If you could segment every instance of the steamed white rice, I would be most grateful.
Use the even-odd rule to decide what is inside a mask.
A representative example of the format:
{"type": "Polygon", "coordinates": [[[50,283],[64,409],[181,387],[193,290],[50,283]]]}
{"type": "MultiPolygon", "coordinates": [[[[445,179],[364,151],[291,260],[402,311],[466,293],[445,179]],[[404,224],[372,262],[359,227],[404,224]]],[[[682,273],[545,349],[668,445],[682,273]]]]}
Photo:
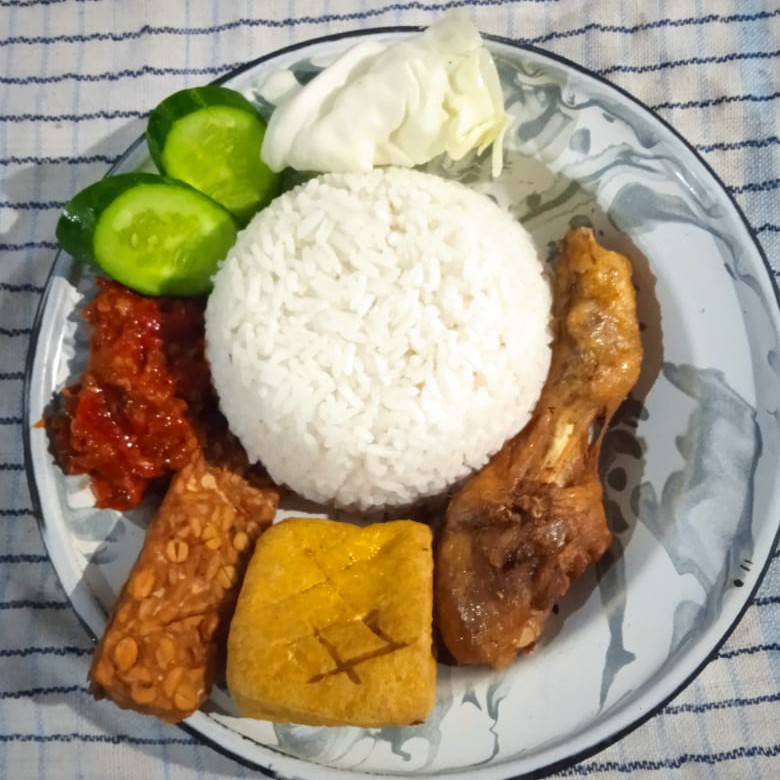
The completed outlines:
{"type": "Polygon", "coordinates": [[[462,185],[416,171],[388,168],[365,173],[323,175],[281,196],[251,221],[218,271],[206,314],[207,353],[221,408],[252,459],[261,461],[275,480],[314,501],[364,508],[405,504],[440,492],[478,467],[529,420],[547,374],[550,357],[548,324],[551,298],[547,280],[528,232],[490,199],[462,185]]]}

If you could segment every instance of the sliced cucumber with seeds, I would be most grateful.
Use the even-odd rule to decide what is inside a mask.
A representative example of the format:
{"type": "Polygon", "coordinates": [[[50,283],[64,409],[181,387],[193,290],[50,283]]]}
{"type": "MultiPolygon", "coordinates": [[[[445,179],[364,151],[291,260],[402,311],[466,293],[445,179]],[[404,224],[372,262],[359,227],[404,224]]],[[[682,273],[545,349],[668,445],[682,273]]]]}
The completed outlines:
{"type": "Polygon", "coordinates": [[[238,92],[220,86],[206,86],[179,91],[166,99],[150,113],[146,135],[152,159],[162,173],[184,181],[218,201],[229,210],[244,224],[277,194],[280,178],[261,161],[260,155],[266,124],[252,104],[238,92]]]}
{"type": "Polygon", "coordinates": [[[237,237],[237,224],[231,213],[211,198],[181,182],[153,174],[135,173],[109,177],[83,190],[66,205],[57,226],[57,239],[65,250],[78,259],[92,262],[114,279],[143,294],[193,296],[207,293],[211,288],[211,277],[237,237]]]}

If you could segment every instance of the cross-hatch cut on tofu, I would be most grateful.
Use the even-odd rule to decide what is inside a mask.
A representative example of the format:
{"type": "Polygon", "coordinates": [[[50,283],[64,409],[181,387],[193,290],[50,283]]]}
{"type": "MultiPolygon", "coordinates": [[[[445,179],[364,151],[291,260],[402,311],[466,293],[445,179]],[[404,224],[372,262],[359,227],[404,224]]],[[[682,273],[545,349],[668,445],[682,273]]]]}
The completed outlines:
{"type": "Polygon", "coordinates": [[[231,628],[228,646],[228,686],[242,714],[271,720],[319,725],[404,725],[422,721],[434,703],[436,670],[432,650],[432,570],[431,531],[427,526],[407,520],[381,523],[362,528],[344,523],[300,518],[281,521],[262,536],[248,570],[231,628]]]}
{"type": "MultiPolygon", "coordinates": [[[[378,624],[379,611],[375,609],[353,620],[338,625],[349,629],[349,624],[359,622],[384,644],[375,650],[362,653],[346,659],[342,658],[337,647],[323,636],[323,630],[327,630],[331,625],[322,630],[314,627],[314,635],[333,660],[335,668],[315,674],[308,680],[312,684],[330,676],[344,673],[353,683],[360,684],[361,680],[356,670],[358,665],[372,659],[386,655],[407,646],[408,642],[397,642],[384,634],[378,624]]],[[[334,588],[337,594],[350,608],[357,612],[355,608],[333,584],[323,567],[319,563],[314,552],[308,548],[304,548],[301,553],[322,571],[324,580],[313,587],[328,585],[334,588]]],[[[380,554],[386,545],[378,549],[367,558],[355,560],[340,570],[342,574],[358,564],[368,564],[380,554]]]]}
{"type": "Polygon", "coordinates": [[[337,648],[330,643],[324,638],[319,630],[315,629],[315,636],[331,656],[336,666],[333,670],[315,675],[308,681],[312,683],[317,682],[328,676],[344,673],[353,682],[358,684],[362,682],[355,668],[362,663],[391,653],[408,646],[406,642],[397,642],[386,636],[375,623],[378,615],[378,611],[374,610],[367,615],[360,618],[361,622],[376,636],[386,644],[377,650],[346,659],[342,659],[339,655],[337,648]]]}

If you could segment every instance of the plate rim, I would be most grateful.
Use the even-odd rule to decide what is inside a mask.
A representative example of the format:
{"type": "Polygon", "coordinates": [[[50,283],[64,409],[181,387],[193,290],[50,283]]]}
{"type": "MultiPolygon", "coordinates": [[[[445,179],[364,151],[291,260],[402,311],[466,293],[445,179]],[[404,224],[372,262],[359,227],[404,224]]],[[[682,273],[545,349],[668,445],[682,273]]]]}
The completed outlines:
{"type": "MultiPolygon", "coordinates": [[[[617,93],[673,136],[710,176],[737,216],[763,264],[769,287],[774,295],[774,307],[768,306],[776,330],[780,335],[780,285],[757,234],[738,203],[714,169],[691,143],[668,121],[630,92],[598,73],[556,52],[501,35],[480,32],[482,39],[523,52],[528,52],[563,66],[617,93]]],[[[717,655],[744,617],[763,582],[772,561],[771,553],[764,562],[735,617],[704,658],[672,691],[625,726],[571,754],[518,775],[511,768],[518,758],[512,758],[495,766],[496,771],[502,766],[509,774],[501,775],[508,780],[537,780],[586,760],[619,741],[654,717],[693,682],[717,655]]],[[[32,385],[31,381],[41,333],[41,325],[59,268],[67,255],[61,248],[56,250],[32,324],[32,331],[25,358],[22,414],[25,472],[37,526],[58,581],[60,576],[54,561],[58,555],[50,547],[32,460],[32,434],[34,422],[30,418],[32,385]]],[[[302,49],[342,40],[422,32],[428,25],[391,25],[353,29],[309,38],[271,51],[236,67],[208,83],[218,85],[233,79],[265,62],[302,49]]],[[[276,780],[300,780],[296,777],[238,754],[187,722],[179,722],[178,727],[220,754],[276,780]]],[[[358,771],[324,765],[286,754],[269,745],[262,745],[264,749],[278,754],[281,758],[323,771],[349,776],[402,777],[396,774],[358,771]]],[[[110,166],[101,178],[109,177],[147,140],[142,132],[110,166]]],[[[74,604],[70,593],[65,593],[70,607],[94,645],[99,639],[74,604]]],[[[447,776],[465,776],[476,767],[465,767],[428,775],[432,778],[447,776]]],[[[770,548],[775,550],[780,542],[780,515],[770,548]]],[[[232,732],[238,737],[257,744],[238,732],[232,732]]],[[[486,766],[476,770],[480,773],[490,768],[486,766]]]]}

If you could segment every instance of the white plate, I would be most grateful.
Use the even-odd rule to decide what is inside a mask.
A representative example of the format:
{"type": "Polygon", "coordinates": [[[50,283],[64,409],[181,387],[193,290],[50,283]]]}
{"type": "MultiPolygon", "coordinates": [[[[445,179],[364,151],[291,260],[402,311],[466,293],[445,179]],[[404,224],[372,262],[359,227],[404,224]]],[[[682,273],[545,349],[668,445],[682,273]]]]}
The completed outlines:
{"type": "MultiPolygon", "coordinates": [[[[436,708],[424,725],[398,729],[318,728],[270,724],[236,717],[227,693],[216,691],[209,703],[186,723],[195,732],[237,758],[283,776],[328,778],[414,776],[505,778],[547,769],[597,749],[648,717],[696,674],[738,621],[774,546],[780,516],[778,474],[780,371],[778,304],[769,269],[741,214],[710,170],[675,132],[628,95],[571,64],[543,52],[491,38],[509,109],[516,119],[507,139],[505,171],[497,182],[489,181],[489,160],[430,166],[434,171],[489,192],[520,218],[543,248],[559,240],[571,225],[592,224],[605,244],[630,254],[634,263],[646,355],[641,381],[606,438],[603,461],[608,515],[616,537],[609,554],[578,581],[548,625],[538,651],[502,671],[440,667],[436,708]]],[[[92,633],[97,635],[142,541],[142,511],[124,515],[91,509],[83,480],[64,477],[51,460],[44,431],[27,427],[31,488],[40,512],[45,543],[74,608],[92,633]]],[[[60,253],[41,305],[29,362],[26,422],[38,421],[54,393],[78,370],[88,348],[76,314],[94,284],[91,274],[60,253]]],[[[275,53],[230,75],[224,83],[251,96],[266,73],[287,66],[304,73],[363,38],[397,39],[409,30],[376,30],[317,40],[275,53]]],[[[146,145],[139,141],[117,164],[114,173],[149,166],[146,145]]]]}

